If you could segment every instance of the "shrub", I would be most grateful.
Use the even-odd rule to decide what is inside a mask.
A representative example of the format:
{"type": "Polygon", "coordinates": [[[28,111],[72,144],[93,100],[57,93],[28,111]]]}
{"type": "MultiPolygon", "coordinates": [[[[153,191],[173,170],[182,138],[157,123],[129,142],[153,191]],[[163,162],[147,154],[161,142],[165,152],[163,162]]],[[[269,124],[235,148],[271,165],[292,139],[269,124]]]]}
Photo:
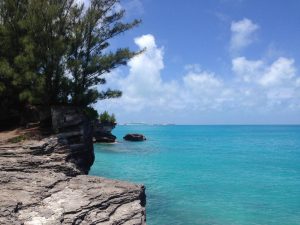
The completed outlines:
{"type": "Polygon", "coordinates": [[[116,119],[114,114],[111,114],[111,115],[106,111],[105,111],[101,114],[100,115],[99,119],[101,123],[116,123],[116,119]]]}

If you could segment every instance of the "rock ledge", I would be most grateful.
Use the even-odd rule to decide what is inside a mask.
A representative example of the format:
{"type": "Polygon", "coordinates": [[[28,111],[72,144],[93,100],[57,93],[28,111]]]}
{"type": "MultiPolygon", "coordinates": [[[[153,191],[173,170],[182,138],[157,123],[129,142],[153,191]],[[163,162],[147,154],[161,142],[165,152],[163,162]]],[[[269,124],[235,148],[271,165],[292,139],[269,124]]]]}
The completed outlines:
{"type": "Polygon", "coordinates": [[[58,224],[71,225],[94,225],[98,224],[109,225],[145,225],[146,218],[145,213],[146,196],[144,186],[99,177],[95,177],[86,175],[94,161],[94,157],[91,128],[78,109],[59,109],[52,113],[52,119],[58,121],[55,125],[57,134],[37,140],[26,140],[19,143],[11,144],[0,137],[0,225],[54,225],[58,224]]]}
{"type": "Polygon", "coordinates": [[[69,150],[69,148],[58,143],[58,138],[52,137],[37,141],[27,141],[21,144],[0,144],[0,217],[0,224],[48,225],[59,224],[80,224],[84,225],[91,224],[124,224],[132,225],[145,224],[145,191],[143,186],[115,180],[110,180],[105,178],[82,175],[81,169],[73,163],[66,160],[69,150]]]}

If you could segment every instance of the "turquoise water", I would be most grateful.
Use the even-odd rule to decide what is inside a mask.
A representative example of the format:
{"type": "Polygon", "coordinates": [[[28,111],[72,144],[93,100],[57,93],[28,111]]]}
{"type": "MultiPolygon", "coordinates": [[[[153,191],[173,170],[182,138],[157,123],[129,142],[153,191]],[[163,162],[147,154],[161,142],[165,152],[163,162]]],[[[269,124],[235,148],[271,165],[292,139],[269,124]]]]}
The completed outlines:
{"type": "Polygon", "coordinates": [[[119,144],[95,144],[96,160],[89,174],[132,181],[145,184],[147,197],[147,225],[295,225],[300,224],[300,126],[118,126],[113,132],[118,138],[119,144]],[[130,132],[144,133],[149,140],[140,143],[124,142],[121,137],[130,132]]]}

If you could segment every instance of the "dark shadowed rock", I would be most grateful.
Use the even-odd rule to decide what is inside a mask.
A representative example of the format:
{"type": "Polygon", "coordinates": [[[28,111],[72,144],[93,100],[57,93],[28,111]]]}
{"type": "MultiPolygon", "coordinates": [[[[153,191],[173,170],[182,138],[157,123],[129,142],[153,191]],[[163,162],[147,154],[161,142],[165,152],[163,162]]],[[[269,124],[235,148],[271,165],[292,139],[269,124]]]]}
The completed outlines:
{"type": "Polygon", "coordinates": [[[115,142],[116,138],[117,137],[110,132],[115,128],[116,124],[117,123],[101,123],[98,121],[94,121],[93,126],[93,135],[95,139],[95,142],[106,143],[111,143],[115,142]]]}
{"type": "Polygon", "coordinates": [[[116,136],[112,134],[98,132],[94,134],[95,142],[104,143],[114,143],[116,139],[116,136]]]}
{"type": "Polygon", "coordinates": [[[53,129],[57,134],[59,144],[60,143],[68,146],[70,150],[68,153],[66,161],[73,162],[76,166],[80,167],[85,174],[87,174],[94,161],[93,138],[93,132],[91,124],[88,120],[83,113],[81,109],[74,107],[58,106],[60,107],[52,107],[51,111],[52,119],[52,125],[53,129]]]}
{"type": "Polygon", "coordinates": [[[145,186],[98,177],[83,175],[88,173],[94,159],[90,125],[79,111],[73,111],[73,115],[62,112],[51,112],[60,121],[55,125],[58,133],[40,140],[28,140],[18,143],[12,144],[2,141],[0,145],[0,224],[6,225],[33,225],[80,224],[84,225],[97,224],[110,225],[114,224],[139,225],[145,225],[145,186]]]}
{"type": "Polygon", "coordinates": [[[144,135],[140,134],[128,134],[126,135],[122,138],[128,141],[142,141],[146,140],[146,137],[144,135]]]}

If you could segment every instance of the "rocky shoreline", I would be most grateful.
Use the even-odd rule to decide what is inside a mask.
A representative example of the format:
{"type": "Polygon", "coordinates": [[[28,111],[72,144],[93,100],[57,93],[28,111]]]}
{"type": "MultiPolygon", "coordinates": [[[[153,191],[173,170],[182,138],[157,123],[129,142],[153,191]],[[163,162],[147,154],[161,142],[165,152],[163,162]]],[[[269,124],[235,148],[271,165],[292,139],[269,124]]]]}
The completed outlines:
{"type": "Polygon", "coordinates": [[[145,189],[143,185],[138,185],[120,181],[86,175],[94,160],[94,154],[90,129],[83,117],[73,110],[72,112],[54,114],[60,122],[56,124],[57,134],[37,140],[30,139],[17,143],[9,143],[2,141],[0,145],[0,224],[19,225],[27,225],[80,224],[84,225],[101,224],[107,225],[111,224],[144,225],[146,220],[145,207],[146,202],[145,189]],[[63,120],[59,120],[62,115],[63,120]]]}

